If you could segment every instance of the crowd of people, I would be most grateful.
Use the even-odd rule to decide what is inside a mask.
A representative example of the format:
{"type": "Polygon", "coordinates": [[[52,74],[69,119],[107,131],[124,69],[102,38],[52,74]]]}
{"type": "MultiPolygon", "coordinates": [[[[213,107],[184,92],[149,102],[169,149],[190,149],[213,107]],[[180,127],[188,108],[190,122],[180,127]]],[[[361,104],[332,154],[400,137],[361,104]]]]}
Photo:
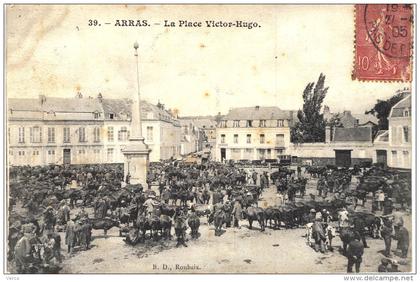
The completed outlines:
{"type": "MultiPolygon", "coordinates": [[[[60,232],[65,232],[64,242],[68,253],[91,248],[92,229],[101,229],[105,231],[115,226],[126,232],[126,242],[133,244],[145,241],[149,231],[150,239],[170,238],[172,226],[177,240],[176,246],[187,246],[187,231],[189,227],[191,239],[199,238],[200,217],[208,215],[208,222],[214,224],[216,235],[221,236],[221,228],[241,228],[241,221],[247,219],[252,228],[252,220],[257,221],[263,231],[268,220],[277,222],[274,227],[279,228],[283,222],[288,227],[310,225],[311,237],[314,241],[314,250],[324,252],[332,247],[331,241],[335,233],[333,222],[338,221],[337,232],[351,227],[355,234],[348,243],[348,271],[352,271],[354,264],[359,272],[364,248],[368,247],[364,233],[377,223],[367,223],[356,216],[351,217],[346,208],[349,204],[355,209],[359,204],[364,206],[367,193],[372,192],[374,197],[373,211],[379,210],[386,216],[392,213],[393,220],[384,220],[384,224],[379,224],[379,232],[385,243],[385,255],[390,256],[390,243],[393,238],[397,240],[403,257],[407,257],[409,236],[402,219],[401,211],[393,212],[394,206],[386,203],[386,199],[396,197],[410,189],[408,179],[395,177],[375,168],[356,172],[350,169],[325,168],[313,175],[309,167],[298,166],[295,170],[284,168],[258,171],[213,162],[197,165],[174,161],[151,164],[147,177],[147,187],[130,184],[130,175],[124,175],[122,165],[60,166],[38,167],[19,167],[10,169],[9,202],[9,261],[14,263],[17,273],[58,271],[62,260],[60,232]],[[355,190],[349,188],[353,177],[358,177],[363,184],[378,175],[390,181],[381,181],[375,191],[364,191],[359,187],[355,190]],[[276,186],[277,194],[274,206],[264,209],[258,206],[261,193],[272,184],[276,186]],[[317,179],[317,195],[306,195],[307,180],[313,176],[317,179]],[[399,187],[398,193],[391,195],[390,191],[396,191],[389,187],[399,187]]],[[[408,204],[407,200],[401,202],[408,204]]]]}

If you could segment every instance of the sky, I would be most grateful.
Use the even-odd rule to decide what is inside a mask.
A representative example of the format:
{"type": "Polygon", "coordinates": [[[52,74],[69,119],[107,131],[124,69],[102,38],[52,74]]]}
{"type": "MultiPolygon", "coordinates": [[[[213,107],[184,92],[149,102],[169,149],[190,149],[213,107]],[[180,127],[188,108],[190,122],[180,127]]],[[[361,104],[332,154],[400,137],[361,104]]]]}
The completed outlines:
{"type": "Polygon", "coordinates": [[[168,108],[177,109],[180,115],[213,115],[219,112],[226,114],[229,108],[247,106],[275,106],[287,110],[296,110],[302,107],[302,93],[307,83],[316,81],[320,73],[326,74],[326,85],[329,89],[324,102],[334,112],[349,110],[355,113],[362,113],[372,107],[378,99],[385,99],[393,95],[396,90],[411,86],[406,83],[363,82],[351,80],[354,57],[354,13],[352,5],[287,6],[283,5],[246,5],[242,6],[210,5],[183,6],[177,5],[160,6],[112,5],[13,5],[6,8],[6,89],[8,97],[36,98],[40,95],[63,97],[74,97],[79,90],[85,96],[96,97],[99,92],[106,98],[132,98],[137,94],[137,79],[133,43],[139,42],[140,97],[153,103],[162,102],[168,108]],[[173,21],[177,24],[179,20],[203,22],[207,20],[255,22],[261,27],[251,28],[164,27],[164,20],[173,21]],[[129,27],[115,26],[116,20],[147,20],[150,26],[144,27],[129,27]],[[97,20],[102,26],[89,26],[89,20],[97,20]]]}

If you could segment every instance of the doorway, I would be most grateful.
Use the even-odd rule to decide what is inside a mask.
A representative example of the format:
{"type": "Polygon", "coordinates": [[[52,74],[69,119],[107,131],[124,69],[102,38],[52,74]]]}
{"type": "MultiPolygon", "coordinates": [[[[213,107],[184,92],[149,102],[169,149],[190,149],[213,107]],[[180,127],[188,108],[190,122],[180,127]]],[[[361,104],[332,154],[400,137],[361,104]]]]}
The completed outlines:
{"type": "Polygon", "coordinates": [[[64,165],[68,165],[71,164],[71,149],[63,149],[63,163],[64,165]]]}

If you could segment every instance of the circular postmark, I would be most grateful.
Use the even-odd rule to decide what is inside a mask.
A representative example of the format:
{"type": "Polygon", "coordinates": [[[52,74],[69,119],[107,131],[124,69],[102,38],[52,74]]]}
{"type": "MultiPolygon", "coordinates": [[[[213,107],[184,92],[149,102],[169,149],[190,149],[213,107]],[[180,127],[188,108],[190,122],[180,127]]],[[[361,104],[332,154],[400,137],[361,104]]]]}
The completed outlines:
{"type": "Polygon", "coordinates": [[[412,10],[411,5],[395,4],[388,4],[386,5],[365,5],[364,14],[364,22],[367,34],[367,36],[377,50],[387,57],[398,59],[406,59],[411,57],[412,31],[412,10]]]}

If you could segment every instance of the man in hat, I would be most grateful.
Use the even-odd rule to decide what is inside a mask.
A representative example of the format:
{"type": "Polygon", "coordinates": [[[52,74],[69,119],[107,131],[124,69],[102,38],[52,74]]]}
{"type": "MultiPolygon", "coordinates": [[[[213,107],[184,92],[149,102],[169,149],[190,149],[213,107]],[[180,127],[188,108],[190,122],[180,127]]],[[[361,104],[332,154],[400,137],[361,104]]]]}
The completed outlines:
{"type": "Polygon", "coordinates": [[[68,221],[70,218],[70,208],[67,204],[66,200],[64,198],[60,203],[60,205],[57,216],[60,225],[65,225],[68,221]]]}
{"type": "Polygon", "coordinates": [[[362,261],[362,257],[364,252],[364,248],[358,236],[355,236],[348,246],[347,253],[348,262],[347,267],[347,272],[352,274],[353,270],[353,265],[355,265],[355,269],[358,274],[360,271],[360,266],[362,261]]]}
{"type": "Polygon", "coordinates": [[[162,201],[166,204],[170,203],[169,202],[170,196],[170,192],[169,187],[165,187],[165,189],[163,190],[161,195],[160,196],[162,201]]]}
{"type": "Polygon", "coordinates": [[[183,247],[188,247],[185,242],[185,236],[187,228],[187,226],[185,218],[180,209],[177,209],[175,216],[175,224],[174,229],[175,227],[175,233],[177,237],[177,242],[176,247],[178,247],[181,245],[185,246],[183,247]]]}
{"type": "Polygon", "coordinates": [[[88,213],[86,211],[84,206],[82,206],[81,209],[77,215],[77,218],[80,219],[88,218],[88,213]]]}
{"type": "Polygon", "coordinates": [[[384,226],[382,227],[381,236],[383,237],[385,245],[384,255],[387,257],[391,257],[391,252],[392,236],[393,230],[392,226],[392,222],[389,220],[384,220],[384,226]]]}
{"type": "Polygon", "coordinates": [[[385,195],[385,194],[383,190],[379,189],[377,192],[378,208],[381,212],[382,211],[384,207],[385,195]]]}
{"type": "Polygon", "coordinates": [[[72,218],[67,222],[65,238],[65,243],[68,247],[68,253],[72,253],[73,252],[73,248],[75,244],[76,239],[75,228],[75,223],[72,218]]]}
{"type": "Polygon", "coordinates": [[[316,218],[316,210],[313,208],[312,208],[309,213],[308,220],[310,222],[314,222],[316,218]]]}
{"type": "Polygon", "coordinates": [[[14,259],[17,272],[18,273],[25,273],[29,263],[30,263],[31,257],[31,250],[32,246],[30,240],[33,235],[31,231],[30,227],[24,226],[22,227],[24,236],[18,240],[15,246],[14,251],[14,259]]]}
{"type": "Polygon", "coordinates": [[[48,206],[44,212],[43,216],[44,226],[44,230],[48,231],[51,230],[51,231],[53,230],[56,223],[56,218],[54,214],[54,209],[50,206],[48,206]]]}
{"type": "Polygon", "coordinates": [[[399,223],[395,231],[395,235],[394,237],[397,241],[397,249],[401,250],[401,257],[403,258],[407,258],[408,251],[409,247],[409,233],[407,229],[403,226],[403,223],[399,223]]]}
{"type": "Polygon", "coordinates": [[[325,248],[325,242],[326,240],[325,231],[320,218],[315,218],[315,221],[313,222],[312,229],[312,236],[315,242],[314,248],[316,252],[321,251],[321,253],[325,253],[326,249],[325,248]]]}
{"type": "Polygon", "coordinates": [[[393,209],[393,202],[391,198],[387,197],[386,199],[385,197],[385,200],[383,204],[383,215],[388,215],[392,213],[393,209]]]}
{"type": "Polygon", "coordinates": [[[232,213],[233,207],[230,201],[228,200],[224,203],[223,208],[224,213],[225,211],[226,218],[226,222],[225,220],[226,226],[226,228],[231,227],[232,213]]]}
{"type": "Polygon", "coordinates": [[[237,227],[239,229],[242,227],[239,224],[240,221],[242,217],[242,206],[239,199],[235,199],[235,203],[234,203],[232,212],[234,219],[234,227],[237,227]]]}

